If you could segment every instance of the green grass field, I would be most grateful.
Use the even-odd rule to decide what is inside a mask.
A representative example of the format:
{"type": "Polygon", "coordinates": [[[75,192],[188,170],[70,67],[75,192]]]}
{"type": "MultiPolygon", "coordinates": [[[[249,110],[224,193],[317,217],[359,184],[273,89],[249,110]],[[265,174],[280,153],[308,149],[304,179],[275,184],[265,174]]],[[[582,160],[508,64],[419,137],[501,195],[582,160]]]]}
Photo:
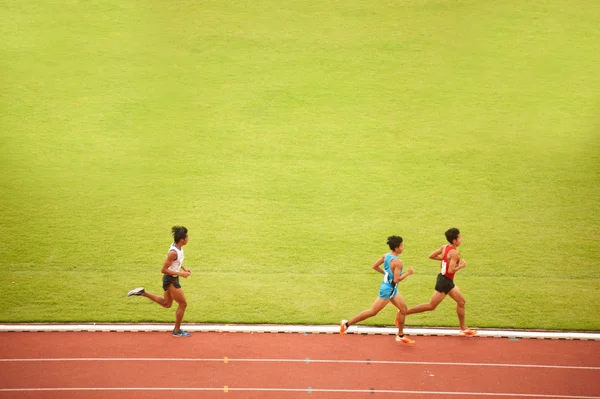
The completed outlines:
{"type": "MultiPolygon", "coordinates": [[[[369,307],[376,297],[381,276],[369,268],[386,251],[386,237],[395,233],[405,238],[404,262],[416,272],[399,287],[409,306],[430,300],[439,265],[426,257],[444,242],[443,232],[450,227],[460,227],[464,239],[460,251],[469,264],[455,279],[467,298],[467,323],[479,327],[600,330],[600,118],[600,2],[589,0],[502,1],[443,0],[321,2],[317,1],[95,1],[57,0],[34,3],[0,0],[0,151],[0,267],[0,322],[111,322],[174,321],[174,313],[141,298],[125,298],[126,291],[139,285],[160,293],[160,269],[170,243],[170,226],[181,223],[191,230],[185,263],[195,274],[182,282],[189,304],[184,322],[335,324],[369,307]]],[[[435,312],[407,317],[407,326],[457,326],[455,308],[448,298],[435,312]]],[[[390,307],[365,324],[391,325],[395,311],[390,307]]]]}

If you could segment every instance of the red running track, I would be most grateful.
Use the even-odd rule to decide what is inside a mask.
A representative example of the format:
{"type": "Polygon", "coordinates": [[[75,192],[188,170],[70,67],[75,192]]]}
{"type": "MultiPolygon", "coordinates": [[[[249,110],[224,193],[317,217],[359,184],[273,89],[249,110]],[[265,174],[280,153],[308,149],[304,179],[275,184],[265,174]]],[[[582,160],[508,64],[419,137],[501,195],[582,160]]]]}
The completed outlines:
{"type": "Polygon", "coordinates": [[[512,399],[517,398],[600,398],[600,341],[536,340],[513,340],[498,338],[414,337],[417,343],[412,346],[396,343],[393,336],[374,335],[368,336],[356,335],[296,334],[198,333],[189,338],[174,338],[168,333],[108,333],[96,332],[36,333],[0,333],[0,398],[161,398],[172,395],[179,399],[196,398],[346,398],[350,399],[386,397],[419,399],[474,398],[512,399]]]}

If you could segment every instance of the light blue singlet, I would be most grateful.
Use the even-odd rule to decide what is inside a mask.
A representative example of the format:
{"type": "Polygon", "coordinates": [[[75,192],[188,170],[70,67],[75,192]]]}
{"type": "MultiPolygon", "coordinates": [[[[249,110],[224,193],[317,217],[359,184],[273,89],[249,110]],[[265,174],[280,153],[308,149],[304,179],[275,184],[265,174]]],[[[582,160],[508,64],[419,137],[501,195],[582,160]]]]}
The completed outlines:
{"type": "Polygon", "coordinates": [[[397,284],[393,283],[394,276],[390,266],[392,261],[398,257],[387,253],[384,258],[384,278],[381,284],[379,293],[379,297],[385,299],[390,299],[394,298],[397,293],[397,284]]]}

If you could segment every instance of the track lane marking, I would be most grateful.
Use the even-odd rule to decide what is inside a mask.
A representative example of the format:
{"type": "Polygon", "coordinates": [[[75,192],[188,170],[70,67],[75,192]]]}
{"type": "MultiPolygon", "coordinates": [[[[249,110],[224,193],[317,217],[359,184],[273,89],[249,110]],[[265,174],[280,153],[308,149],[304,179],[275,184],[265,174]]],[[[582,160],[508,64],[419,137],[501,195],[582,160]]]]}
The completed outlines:
{"type": "MultiPolygon", "coordinates": [[[[572,399],[600,399],[600,396],[570,395],[544,394],[511,393],[491,392],[470,392],[436,391],[396,390],[374,389],[326,389],[309,387],[311,393],[318,393],[381,393],[420,395],[451,396],[502,397],[572,399]]],[[[124,387],[120,388],[104,387],[95,387],[79,388],[75,387],[67,388],[0,388],[0,392],[59,392],[82,391],[188,391],[219,391],[223,392],[225,388],[229,392],[307,392],[307,388],[239,388],[224,386],[226,387],[192,387],[188,388],[176,387],[124,387]]]]}
{"type": "Polygon", "coordinates": [[[264,358],[231,358],[227,357],[215,358],[141,358],[137,357],[125,358],[118,358],[114,357],[106,358],[14,358],[0,359],[2,363],[19,362],[94,362],[112,361],[115,362],[138,361],[150,362],[154,361],[185,362],[221,362],[228,363],[232,362],[279,363],[302,363],[309,364],[313,363],[332,364],[361,364],[372,365],[376,364],[393,365],[425,365],[454,366],[461,367],[465,366],[478,367],[503,367],[526,368],[564,369],[587,370],[600,370],[600,366],[581,366],[559,365],[526,364],[504,363],[485,363],[463,362],[432,362],[410,361],[376,360],[347,360],[325,359],[286,359],[264,358]]]}

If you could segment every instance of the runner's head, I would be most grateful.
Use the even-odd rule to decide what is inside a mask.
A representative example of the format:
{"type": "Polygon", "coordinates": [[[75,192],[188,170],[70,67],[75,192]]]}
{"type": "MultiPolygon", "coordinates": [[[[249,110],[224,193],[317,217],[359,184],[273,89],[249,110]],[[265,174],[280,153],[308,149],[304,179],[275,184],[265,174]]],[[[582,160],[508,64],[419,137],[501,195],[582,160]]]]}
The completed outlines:
{"type": "Polygon", "coordinates": [[[401,245],[403,241],[402,237],[393,235],[394,236],[389,236],[387,240],[387,243],[389,247],[392,251],[396,249],[401,245]]]}
{"type": "Polygon", "coordinates": [[[185,239],[185,243],[187,243],[188,237],[188,231],[186,227],[180,226],[173,226],[171,230],[173,235],[174,241],[176,244],[185,239]]]}
{"type": "Polygon", "coordinates": [[[445,233],[446,238],[449,243],[456,246],[460,245],[461,241],[461,238],[459,229],[455,228],[449,228],[445,233]]]}

